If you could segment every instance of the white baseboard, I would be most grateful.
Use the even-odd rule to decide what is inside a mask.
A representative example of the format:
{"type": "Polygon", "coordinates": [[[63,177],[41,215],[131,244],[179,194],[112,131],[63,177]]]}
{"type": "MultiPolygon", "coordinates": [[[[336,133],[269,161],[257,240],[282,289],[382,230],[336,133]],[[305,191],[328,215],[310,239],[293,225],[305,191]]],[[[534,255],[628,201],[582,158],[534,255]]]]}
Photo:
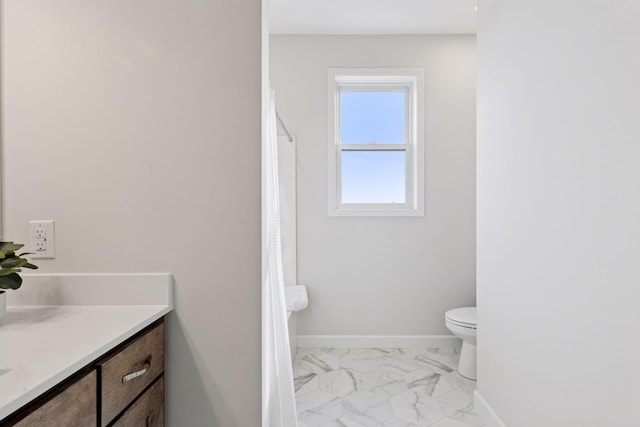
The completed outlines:
{"type": "Polygon", "coordinates": [[[461,340],[453,335],[392,335],[384,336],[362,335],[298,335],[297,340],[297,344],[298,348],[459,348],[461,347],[461,340]]]}
{"type": "Polygon", "coordinates": [[[483,417],[487,424],[485,425],[488,427],[506,427],[506,426],[481,395],[477,390],[474,393],[474,408],[477,413],[483,417]]]}

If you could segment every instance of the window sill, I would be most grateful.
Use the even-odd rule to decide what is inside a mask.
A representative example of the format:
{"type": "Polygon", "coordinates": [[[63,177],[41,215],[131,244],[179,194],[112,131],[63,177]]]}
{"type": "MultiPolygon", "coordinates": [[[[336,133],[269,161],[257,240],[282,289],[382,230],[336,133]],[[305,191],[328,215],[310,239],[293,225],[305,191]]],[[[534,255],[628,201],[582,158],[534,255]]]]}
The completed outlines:
{"type": "Polygon", "coordinates": [[[357,206],[351,206],[347,207],[341,207],[329,210],[329,217],[425,217],[424,209],[420,209],[404,207],[393,207],[389,206],[372,208],[373,207],[357,206]]]}

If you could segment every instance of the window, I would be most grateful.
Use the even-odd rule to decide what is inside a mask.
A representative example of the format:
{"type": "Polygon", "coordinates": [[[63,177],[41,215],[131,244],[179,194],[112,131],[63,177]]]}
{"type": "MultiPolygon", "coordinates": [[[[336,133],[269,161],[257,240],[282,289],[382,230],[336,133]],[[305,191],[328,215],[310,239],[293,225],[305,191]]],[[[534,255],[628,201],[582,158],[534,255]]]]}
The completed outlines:
{"type": "Polygon", "coordinates": [[[418,69],[369,70],[343,69],[330,69],[329,74],[329,216],[423,216],[424,212],[422,119],[423,115],[422,92],[423,71],[418,69]]]}

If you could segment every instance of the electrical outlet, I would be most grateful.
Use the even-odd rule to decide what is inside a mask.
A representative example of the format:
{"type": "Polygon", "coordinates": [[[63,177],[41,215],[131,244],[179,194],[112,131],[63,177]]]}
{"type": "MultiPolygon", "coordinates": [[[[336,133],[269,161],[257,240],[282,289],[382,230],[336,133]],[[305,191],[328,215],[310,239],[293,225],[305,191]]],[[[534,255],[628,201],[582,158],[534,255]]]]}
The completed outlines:
{"type": "Polygon", "coordinates": [[[34,252],[31,258],[55,258],[55,243],[54,220],[42,220],[40,221],[29,221],[29,240],[30,252],[34,252]]]}
{"type": "Polygon", "coordinates": [[[46,229],[43,227],[37,227],[35,230],[35,237],[38,239],[46,239],[46,229]]]}

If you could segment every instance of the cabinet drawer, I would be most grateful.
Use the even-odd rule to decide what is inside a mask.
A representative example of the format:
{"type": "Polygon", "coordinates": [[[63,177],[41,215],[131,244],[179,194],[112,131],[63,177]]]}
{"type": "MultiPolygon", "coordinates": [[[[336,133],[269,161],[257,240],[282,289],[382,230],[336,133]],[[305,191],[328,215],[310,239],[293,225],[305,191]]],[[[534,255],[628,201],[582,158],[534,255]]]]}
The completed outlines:
{"type": "Polygon", "coordinates": [[[164,427],[164,378],[160,377],[113,425],[113,427],[164,427]]]}
{"type": "Polygon", "coordinates": [[[97,364],[100,370],[102,398],[102,408],[100,417],[103,425],[107,425],[155,379],[164,371],[164,323],[159,324],[137,338],[117,353],[101,361],[97,364]]]}
{"type": "Polygon", "coordinates": [[[81,427],[96,426],[97,398],[97,376],[95,370],[77,379],[73,379],[67,384],[60,386],[61,391],[40,405],[36,402],[36,408],[25,417],[16,423],[9,422],[9,426],[22,427],[63,426],[74,427],[81,427]]]}

